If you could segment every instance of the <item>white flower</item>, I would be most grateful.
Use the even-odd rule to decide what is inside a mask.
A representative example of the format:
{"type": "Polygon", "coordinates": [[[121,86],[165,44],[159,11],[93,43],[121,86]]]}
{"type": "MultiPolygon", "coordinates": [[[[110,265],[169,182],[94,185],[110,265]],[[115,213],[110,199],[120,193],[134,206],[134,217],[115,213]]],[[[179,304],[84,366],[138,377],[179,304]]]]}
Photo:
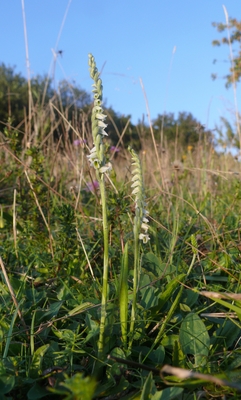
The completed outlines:
{"type": "Polygon", "coordinates": [[[103,110],[101,106],[97,105],[96,104],[93,108],[93,112],[98,113],[102,113],[103,110]]]}
{"type": "Polygon", "coordinates": [[[100,113],[96,113],[96,117],[98,120],[102,120],[102,121],[106,119],[108,117],[104,114],[100,113]]]}
{"type": "Polygon", "coordinates": [[[139,173],[138,174],[138,170],[136,174],[135,172],[135,176],[133,173],[133,176],[131,180],[134,181],[139,180],[140,182],[141,177],[139,173]]]}
{"type": "Polygon", "coordinates": [[[140,182],[141,181],[137,180],[130,186],[134,188],[135,187],[140,186],[140,182]]]}
{"type": "Polygon", "coordinates": [[[108,125],[103,122],[102,120],[98,120],[98,126],[103,129],[105,129],[108,125]]]}
{"type": "Polygon", "coordinates": [[[103,128],[101,134],[104,136],[108,136],[108,135],[103,128]]]}
{"type": "Polygon", "coordinates": [[[90,153],[92,153],[96,152],[96,146],[94,146],[90,151],[90,153]]]}
{"type": "Polygon", "coordinates": [[[150,239],[149,235],[141,233],[139,236],[139,239],[143,241],[143,244],[146,244],[150,239]]]}
{"type": "Polygon", "coordinates": [[[134,189],[132,192],[132,194],[136,194],[139,193],[140,189],[139,186],[135,188],[134,189]]]}
{"type": "Polygon", "coordinates": [[[88,155],[87,154],[87,158],[90,160],[88,161],[93,161],[91,160],[97,157],[97,153],[95,152],[94,152],[88,155]]]}
{"type": "Polygon", "coordinates": [[[99,171],[101,172],[99,173],[106,173],[111,171],[112,170],[112,166],[110,162],[105,165],[106,166],[101,167],[99,171]]]}
{"type": "Polygon", "coordinates": [[[149,227],[146,223],[142,222],[141,226],[141,230],[142,228],[146,234],[147,233],[149,228],[149,227]]]}

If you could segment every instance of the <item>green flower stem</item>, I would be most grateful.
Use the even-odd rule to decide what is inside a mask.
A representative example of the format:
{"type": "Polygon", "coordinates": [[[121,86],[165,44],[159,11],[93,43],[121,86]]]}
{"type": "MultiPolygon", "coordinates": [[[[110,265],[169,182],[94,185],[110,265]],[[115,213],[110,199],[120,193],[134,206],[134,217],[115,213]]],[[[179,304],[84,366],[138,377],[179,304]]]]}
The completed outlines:
{"type": "Polygon", "coordinates": [[[102,278],[102,295],[101,310],[100,331],[98,343],[98,356],[101,361],[104,357],[104,351],[106,316],[106,310],[108,298],[108,267],[109,259],[108,254],[109,250],[108,235],[107,206],[106,198],[105,179],[104,181],[105,173],[111,168],[107,165],[105,165],[104,146],[103,138],[108,134],[104,131],[107,126],[104,121],[107,116],[103,113],[102,104],[103,90],[102,81],[99,76],[100,75],[96,66],[95,60],[92,54],[89,54],[89,61],[90,75],[94,82],[92,91],[94,94],[94,103],[91,120],[92,124],[92,134],[94,147],[90,150],[90,154],[87,156],[90,162],[90,164],[95,170],[97,180],[99,184],[102,208],[103,237],[104,243],[103,277],[102,278]]]}
{"type": "Polygon", "coordinates": [[[133,285],[133,295],[132,306],[131,315],[130,330],[129,349],[131,349],[133,340],[134,333],[135,319],[136,312],[137,294],[138,289],[139,273],[139,268],[140,262],[139,264],[140,245],[139,234],[136,234],[136,230],[134,226],[134,264],[133,285]]]}
{"type": "Polygon", "coordinates": [[[101,313],[100,328],[100,332],[98,344],[98,356],[101,360],[103,358],[103,354],[105,334],[106,313],[106,309],[108,298],[108,267],[109,261],[108,248],[109,244],[108,239],[108,231],[107,210],[106,195],[104,179],[101,179],[99,173],[96,173],[99,184],[101,197],[102,207],[102,216],[103,230],[104,252],[103,270],[102,285],[102,294],[101,313]]]}
{"type": "Polygon", "coordinates": [[[121,327],[122,339],[125,351],[126,349],[127,351],[127,346],[128,324],[128,253],[129,247],[128,242],[126,242],[122,261],[120,280],[119,302],[120,308],[120,319],[121,327]]]}

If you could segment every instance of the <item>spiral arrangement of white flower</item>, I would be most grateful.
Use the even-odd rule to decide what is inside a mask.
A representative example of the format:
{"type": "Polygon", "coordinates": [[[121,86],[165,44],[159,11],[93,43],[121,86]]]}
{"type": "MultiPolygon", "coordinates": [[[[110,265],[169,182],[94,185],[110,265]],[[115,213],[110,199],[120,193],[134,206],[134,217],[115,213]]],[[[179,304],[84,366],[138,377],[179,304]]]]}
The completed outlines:
{"type": "Polygon", "coordinates": [[[132,157],[132,165],[134,168],[132,172],[133,177],[132,178],[132,183],[131,187],[133,188],[132,194],[135,195],[135,209],[134,228],[134,232],[145,245],[150,239],[148,232],[149,227],[148,225],[149,221],[147,217],[149,214],[145,207],[146,207],[145,198],[144,186],[142,170],[141,164],[138,156],[134,150],[129,147],[129,150],[132,157]]]}
{"type": "Polygon", "coordinates": [[[150,239],[148,233],[148,225],[149,221],[147,217],[149,212],[146,209],[144,186],[143,176],[141,164],[138,156],[134,150],[129,147],[128,149],[131,155],[133,168],[132,175],[132,194],[135,195],[135,214],[133,226],[134,240],[134,258],[133,281],[133,299],[132,304],[130,325],[129,334],[129,350],[131,349],[134,336],[135,317],[136,313],[137,301],[137,295],[141,270],[140,259],[140,239],[145,245],[150,239]]]}
{"type": "Polygon", "coordinates": [[[89,54],[89,65],[90,75],[94,82],[92,86],[93,87],[92,91],[94,94],[94,105],[92,111],[91,124],[92,122],[92,134],[93,138],[94,146],[90,151],[90,155],[87,156],[90,162],[91,167],[92,166],[102,174],[107,172],[111,169],[111,165],[105,165],[105,163],[103,137],[108,136],[105,129],[108,125],[104,122],[107,116],[103,112],[102,106],[102,102],[103,90],[102,81],[99,76],[100,75],[96,66],[96,63],[93,55],[89,54]]]}

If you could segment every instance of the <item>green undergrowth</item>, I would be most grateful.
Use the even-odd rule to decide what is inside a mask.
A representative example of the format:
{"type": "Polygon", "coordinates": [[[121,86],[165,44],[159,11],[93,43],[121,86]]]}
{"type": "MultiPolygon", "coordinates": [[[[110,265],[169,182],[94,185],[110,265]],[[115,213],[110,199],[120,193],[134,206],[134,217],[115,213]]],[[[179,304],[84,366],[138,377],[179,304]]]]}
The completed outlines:
{"type": "MultiPolygon", "coordinates": [[[[2,196],[0,208],[1,268],[0,293],[0,399],[43,399],[162,399],[240,398],[241,352],[239,343],[241,327],[240,253],[241,249],[240,228],[240,209],[241,185],[238,175],[226,181],[217,178],[215,186],[188,188],[190,175],[173,173],[175,184],[167,191],[152,186],[144,188],[140,173],[131,171],[131,159],[126,159],[126,180],[118,181],[113,172],[108,177],[100,172],[99,185],[103,179],[106,186],[106,204],[108,227],[108,276],[106,300],[103,307],[103,264],[106,244],[103,235],[103,201],[98,186],[91,191],[83,185],[77,192],[66,189],[64,181],[56,181],[51,178],[50,160],[46,160],[43,149],[29,151],[20,158],[19,149],[8,143],[8,151],[17,157],[11,157],[1,171],[2,196]],[[31,168],[26,175],[25,163],[32,156],[31,168]]],[[[131,152],[135,168],[141,168],[136,152],[131,152]]]]}

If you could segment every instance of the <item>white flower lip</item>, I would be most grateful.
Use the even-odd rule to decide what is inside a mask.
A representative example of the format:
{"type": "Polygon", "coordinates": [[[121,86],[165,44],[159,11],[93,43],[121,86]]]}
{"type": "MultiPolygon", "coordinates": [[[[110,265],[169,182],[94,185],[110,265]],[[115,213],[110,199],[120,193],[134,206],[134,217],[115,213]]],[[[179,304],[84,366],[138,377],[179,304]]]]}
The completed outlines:
{"type": "Polygon", "coordinates": [[[141,175],[137,174],[133,176],[131,180],[131,181],[135,182],[133,181],[139,181],[140,183],[140,176],[141,175]]]}
{"type": "Polygon", "coordinates": [[[101,128],[105,129],[108,125],[103,122],[102,120],[98,120],[98,126],[101,128]]]}
{"type": "Polygon", "coordinates": [[[139,239],[143,241],[144,244],[146,244],[150,239],[149,235],[141,233],[139,236],[139,239]]]}
{"type": "Polygon", "coordinates": [[[140,181],[137,180],[135,181],[134,182],[131,186],[133,188],[137,186],[140,186],[140,181]]]}
{"type": "Polygon", "coordinates": [[[104,136],[108,136],[108,134],[104,131],[106,130],[102,129],[101,134],[104,136]]]}
{"type": "Polygon", "coordinates": [[[109,163],[102,167],[101,167],[99,171],[101,172],[99,173],[103,173],[110,172],[112,170],[112,166],[110,162],[109,163]]]}
{"type": "Polygon", "coordinates": [[[100,120],[104,121],[107,117],[107,116],[101,113],[97,113],[96,116],[97,119],[100,120]]]}
{"type": "Polygon", "coordinates": [[[88,155],[87,156],[88,159],[91,160],[97,157],[97,155],[96,151],[88,155]]]}
{"type": "Polygon", "coordinates": [[[137,188],[136,186],[132,192],[132,194],[135,194],[139,193],[140,190],[139,185],[137,188]]]}
{"type": "Polygon", "coordinates": [[[147,232],[149,228],[149,227],[146,223],[142,222],[141,227],[144,231],[146,234],[147,232]]]}

